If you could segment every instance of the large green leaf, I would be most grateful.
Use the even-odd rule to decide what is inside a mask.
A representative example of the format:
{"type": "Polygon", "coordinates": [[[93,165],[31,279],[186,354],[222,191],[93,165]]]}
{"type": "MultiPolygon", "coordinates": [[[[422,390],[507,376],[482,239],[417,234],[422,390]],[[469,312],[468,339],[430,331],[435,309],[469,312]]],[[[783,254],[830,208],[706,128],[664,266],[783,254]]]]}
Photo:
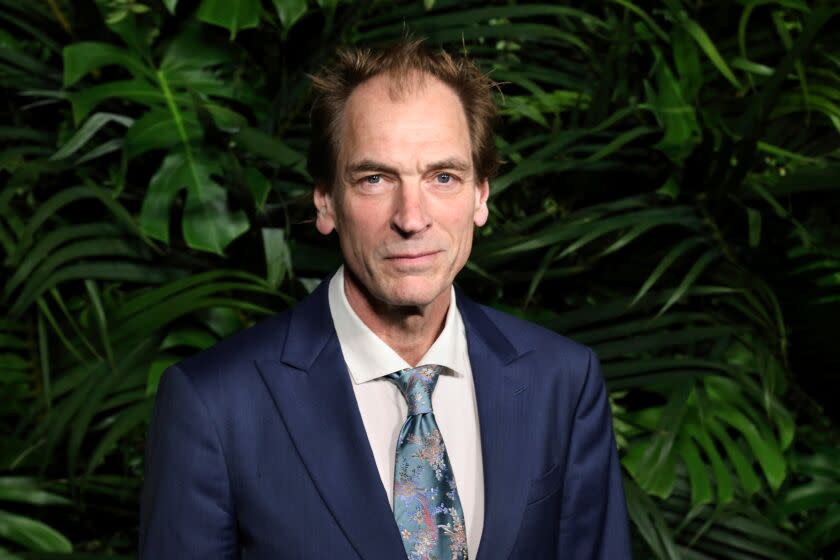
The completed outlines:
{"type": "Polygon", "coordinates": [[[148,80],[144,79],[132,79],[107,82],[68,94],[68,98],[73,108],[74,123],[79,123],[94,109],[105,100],[115,99],[133,101],[151,107],[164,102],[165,98],[161,91],[148,80]]]}
{"type": "Polygon", "coordinates": [[[193,70],[202,69],[228,62],[233,59],[233,49],[228,45],[209,40],[201,25],[194,21],[189,21],[182,31],[169,43],[161,60],[160,69],[167,72],[175,73],[187,69],[193,70]]]}
{"type": "Polygon", "coordinates": [[[34,519],[0,510],[0,537],[17,543],[31,550],[42,552],[63,553],[72,552],[72,545],[68,539],[56,530],[45,524],[34,519]]]}
{"type": "Polygon", "coordinates": [[[105,43],[93,42],[79,42],[66,46],[63,53],[64,61],[64,86],[68,87],[73,85],[90,72],[108,65],[118,65],[126,69],[136,78],[144,76],[151,77],[151,72],[141,59],[128,50],[105,43]]]}
{"type": "Polygon", "coordinates": [[[235,37],[239,30],[256,27],[259,21],[260,11],[260,0],[242,0],[234,2],[223,0],[202,0],[196,16],[202,21],[227,28],[231,34],[231,38],[235,37]]]}
{"type": "MultiPolygon", "coordinates": [[[[153,108],[132,124],[125,135],[124,146],[127,157],[134,158],[150,150],[157,149],[170,149],[182,143],[183,139],[170,111],[162,108],[153,108]]],[[[185,135],[186,141],[191,143],[201,138],[202,132],[196,116],[192,113],[186,113],[181,121],[185,135]]]]}
{"type": "Polygon", "coordinates": [[[278,16],[285,29],[291,28],[307,11],[307,4],[306,0],[272,0],[278,16]]]}
{"type": "Polygon", "coordinates": [[[228,244],[248,229],[248,221],[243,211],[233,211],[228,207],[226,191],[211,175],[220,173],[219,164],[188,152],[176,152],[168,155],[152,179],[141,211],[140,226],[151,237],[168,242],[170,216],[173,203],[179,192],[186,190],[186,201],[184,205],[182,229],[185,240],[189,246],[198,249],[222,254],[228,244]]]}

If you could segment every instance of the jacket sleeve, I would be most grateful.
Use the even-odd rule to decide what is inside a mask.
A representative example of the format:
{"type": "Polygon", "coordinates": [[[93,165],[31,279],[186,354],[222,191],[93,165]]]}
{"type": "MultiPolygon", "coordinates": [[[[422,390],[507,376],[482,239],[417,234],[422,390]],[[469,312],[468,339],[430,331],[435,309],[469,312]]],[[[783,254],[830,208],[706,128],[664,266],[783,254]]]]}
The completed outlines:
{"type": "Polygon", "coordinates": [[[558,557],[594,560],[622,560],[631,558],[628,519],[619,459],[617,453],[607,392],[597,356],[590,351],[588,369],[575,407],[561,513],[558,557]]]}
{"type": "Polygon", "coordinates": [[[190,559],[233,559],[239,557],[229,478],[219,436],[212,418],[188,376],[174,365],[163,375],[157,395],[146,446],[144,483],[141,500],[139,544],[139,558],[143,560],[190,559]]]}

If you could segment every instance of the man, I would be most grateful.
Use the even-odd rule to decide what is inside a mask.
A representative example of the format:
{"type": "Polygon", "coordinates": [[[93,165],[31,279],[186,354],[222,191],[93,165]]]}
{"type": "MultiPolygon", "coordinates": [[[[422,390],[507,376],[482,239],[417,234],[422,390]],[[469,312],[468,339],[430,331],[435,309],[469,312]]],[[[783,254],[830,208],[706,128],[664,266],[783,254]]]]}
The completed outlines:
{"type": "Polygon", "coordinates": [[[349,51],[314,78],[313,139],[310,162],[319,232],[337,232],[345,265],[297,306],[171,368],[162,379],[149,438],[141,518],[140,557],[151,559],[187,558],[342,559],[629,559],[626,510],[607,397],[596,357],[589,349],[531,324],[471,302],[452,283],[470,254],[473,228],[486,222],[489,181],[497,165],[491,125],[494,113],[490,82],[470,62],[427,50],[419,41],[406,41],[382,52],[349,51]]]}

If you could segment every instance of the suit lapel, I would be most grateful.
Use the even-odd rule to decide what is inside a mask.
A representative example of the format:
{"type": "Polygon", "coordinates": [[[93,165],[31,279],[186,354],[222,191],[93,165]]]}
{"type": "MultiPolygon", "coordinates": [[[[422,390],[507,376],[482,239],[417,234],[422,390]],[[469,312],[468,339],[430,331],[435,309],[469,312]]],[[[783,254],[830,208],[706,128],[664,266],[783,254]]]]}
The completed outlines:
{"type": "Polygon", "coordinates": [[[327,301],[327,282],[323,282],[313,294],[294,309],[281,359],[257,361],[257,365],[300,455],[322,498],[360,557],[366,560],[390,560],[405,556],[403,544],[375,464],[332,322],[327,301]]]}
{"type": "Polygon", "coordinates": [[[484,522],[477,560],[507,558],[516,538],[525,506],[529,481],[524,471],[527,450],[526,445],[525,386],[519,352],[478,305],[468,299],[459,291],[457,299],[465,326],[471,366],[473,373],[481,434],[485,505],[484,522]]]}

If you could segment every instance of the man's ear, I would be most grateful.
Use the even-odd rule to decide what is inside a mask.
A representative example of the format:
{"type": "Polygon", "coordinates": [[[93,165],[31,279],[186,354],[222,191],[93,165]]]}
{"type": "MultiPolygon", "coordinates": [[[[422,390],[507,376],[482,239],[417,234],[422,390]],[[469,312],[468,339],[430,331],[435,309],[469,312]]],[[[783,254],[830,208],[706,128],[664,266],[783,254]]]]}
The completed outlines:
{"type": "Polygon", "coordinates": [[[485,178],[481,183],[476,186],[475,197],[475,201],[474,222],[476,226],[480,227],[484,225],[488,219],[489,211],[487,205],[487,201],[489,197],[489,180],[485,178]]]}
{"type": "Polygon", "coordinates": [[[326,235],[330,234],[336,227],[336,218],[333,197],[331,192],[322,182],[315,185],[313,195],[313,199],[316,210],[316,227],[321,234],[326,235]]]}

